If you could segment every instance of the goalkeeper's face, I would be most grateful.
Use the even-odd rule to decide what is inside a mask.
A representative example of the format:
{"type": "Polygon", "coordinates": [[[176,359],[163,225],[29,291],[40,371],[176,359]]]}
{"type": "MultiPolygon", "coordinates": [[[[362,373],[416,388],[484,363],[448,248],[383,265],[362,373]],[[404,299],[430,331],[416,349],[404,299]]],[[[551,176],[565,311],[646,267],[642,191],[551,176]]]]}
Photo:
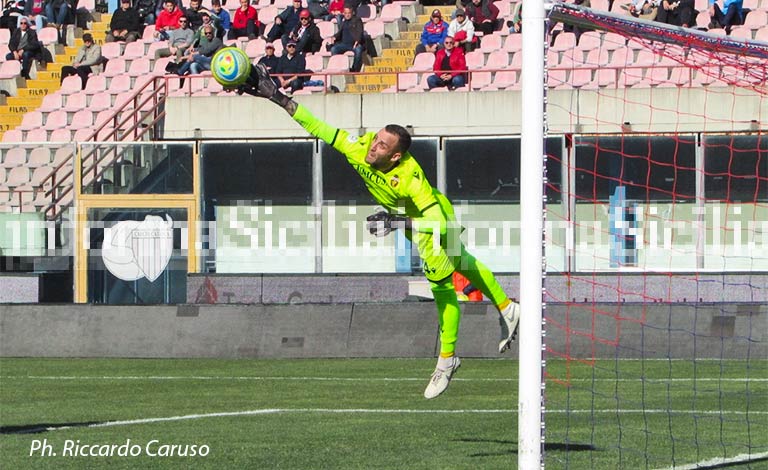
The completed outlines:
{"type": "Polygon", "coordinates": [[[401,153],[399,149],[399,139],[396,135],[389,132],[382,128],[376,135],[373,140],[366,156],[365,161],[374,168],[380,171],[386,171],[393,167],[401,157],[401,153]]]}

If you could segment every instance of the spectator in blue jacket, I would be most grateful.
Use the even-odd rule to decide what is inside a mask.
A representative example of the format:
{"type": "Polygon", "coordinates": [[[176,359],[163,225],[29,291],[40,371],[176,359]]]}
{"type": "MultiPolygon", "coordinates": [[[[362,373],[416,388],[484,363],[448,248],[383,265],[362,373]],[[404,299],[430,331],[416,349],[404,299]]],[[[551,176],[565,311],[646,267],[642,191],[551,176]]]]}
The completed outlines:
{"type": "Polygon", "coordinates": [[[743,0],[723,0],[723,8],[721,9],[715,0],[709,0],[709,12],[714,24],[709,25],[715,27],[719,26],[724,28],[727,34],[730,34],[731,28],[734,25],[738,25],[742,24],[743,18],[742,8],[743,0]]]}
{"type": "Polygon", "coordinates": [[[447,35],[449,25],[442,18],[440,10],[436,9],[432,11],[430,20],[425,25],[421,37],[421,43],[416,47],[415,52],[417,54],[424,52],[435,52],[442,47],[443,44],[447,35]]]}

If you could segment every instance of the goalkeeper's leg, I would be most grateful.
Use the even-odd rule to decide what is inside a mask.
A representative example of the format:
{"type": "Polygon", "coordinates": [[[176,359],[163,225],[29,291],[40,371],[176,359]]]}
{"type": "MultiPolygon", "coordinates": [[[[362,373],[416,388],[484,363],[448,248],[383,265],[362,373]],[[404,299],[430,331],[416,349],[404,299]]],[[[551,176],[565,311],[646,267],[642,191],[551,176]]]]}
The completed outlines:
{"type": "Polygon", "coordinates": [[[438,312],[438,318],[440,329],[440,354],[437,365],[424,394],[427,399],[435,398],[446,390],[454,374],[460,365],[460,360],[455,354],[455,345],[457,340],[460,320],[460,310],[454,286],[452,280],[452,274],[440,281],[429,280],[438,312]]]}

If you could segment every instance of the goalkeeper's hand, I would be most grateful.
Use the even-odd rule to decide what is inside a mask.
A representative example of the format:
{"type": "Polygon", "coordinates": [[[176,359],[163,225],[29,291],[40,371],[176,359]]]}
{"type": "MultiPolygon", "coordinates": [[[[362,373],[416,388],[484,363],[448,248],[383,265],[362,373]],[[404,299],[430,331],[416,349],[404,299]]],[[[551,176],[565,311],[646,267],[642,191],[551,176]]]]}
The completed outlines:
{"type": "Polygon", "coordinates": [[[385,211],[380,211],[367,217],[367,230],[373,235],[377,237],[382,237],[387,235],[398,228],[405,229],[410,227],[410,219],[406,217],[400,216],[392,215],[385,211]]]}
{"type": "Polygon", "coordinates": [[[245,84],[239,86],[236,90],[239,94],[247,93],[253,96],[262,97],[266,98],[284,108],[285,108],[291,103],[291,99],[281,92],[270,77],[266,67],[262,64],[256,64],[251,67],[250,75],[245,84]]]}

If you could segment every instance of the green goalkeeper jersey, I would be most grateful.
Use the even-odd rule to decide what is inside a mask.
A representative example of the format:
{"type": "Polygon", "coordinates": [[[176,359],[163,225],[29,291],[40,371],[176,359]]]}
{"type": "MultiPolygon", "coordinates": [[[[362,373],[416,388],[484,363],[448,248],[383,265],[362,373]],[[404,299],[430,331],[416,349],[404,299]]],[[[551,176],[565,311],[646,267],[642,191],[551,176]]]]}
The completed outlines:
{"type": "Polygon", "coordinates": [[[405,152],[397,164],[387,172],[382,172],[370,166],[365,159],[376,133],[370,132],[360,137],[351,134],[344,130],[333,127],[314,116],[304,106],[299,105],[292,118],[310,133],[332,146],[344,155],[350,164],[362,178],[368,190],[377,202],[383,206],[391,213],[403,214],[414,219],[422,218],[425,211],[433,206],[438,205],[446,219],[453,215],[453,211],[447,198],[429,184],[421,167],[409,152],[405,152]]]}

